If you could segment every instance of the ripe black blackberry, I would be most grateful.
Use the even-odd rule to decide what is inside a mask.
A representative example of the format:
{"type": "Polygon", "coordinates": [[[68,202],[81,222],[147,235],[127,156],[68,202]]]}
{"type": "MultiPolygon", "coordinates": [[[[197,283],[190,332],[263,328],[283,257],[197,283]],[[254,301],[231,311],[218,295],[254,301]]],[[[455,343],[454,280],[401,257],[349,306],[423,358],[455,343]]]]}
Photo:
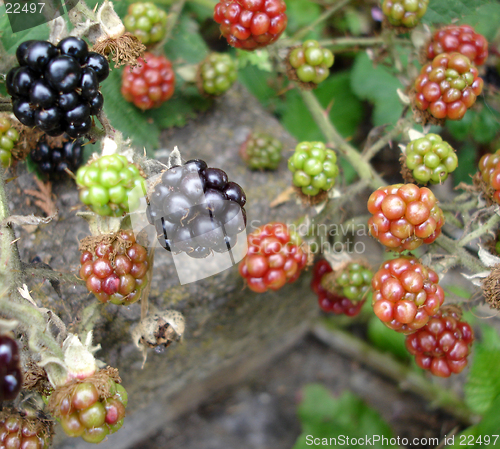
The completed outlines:
{"type": "Polygon", "coordinates": [[[9,401],[15,399],[21,389],[22,381],[22,375],[19,363],[20,358],[16,341],[8,335],[0,335],[0,404],[4,401],[9,401]]]}
{"type": "Polygon", "coordinates": [[[31,151],[30,157],[36,164],[42,173],[46,174],[51,178],[58,178],[66,174],[66,169],[74,173],[79,168],[83,161],[83,150],[81,141],[77,140],[69,140],[63,143],[62,147],[54,147],[50,146],[46,139],[41,139],[37,144],[36,148],[31,151]]]}
{"type": "Polygon", "coordinates": [[[237,235],[246,228],[246,215],[244,207],[247,199],[243,190],[237,183],[229,182],[226,172],[216,168],[208,168],[206,162],[197,159],[188,161],[182,166],[175,166],[163,172],[161,179],[149,196],[149,205],[147,209],[147,217],[149,222],[156,227],[159,242],[166,249],[174,253],[186,252],[190,256],[196,258],[206,258],[212,251],[223,253],[234,247],[237,241],[237,235]]]}
{"type": "Polygon", "coordinates": [[[84,40],[76,37],[66,37],[56,46],[46,41],[25,41],[17,48],[16,56],[20,66],[10,70],[6,79],[7,92],[13,97],[13,111],[20,122],[29,127],[35,126],[50,136],[59,136],[65,132],[72,138],[78,138],[89,132],[92,124],[91,116],[99,113],[103,105],[103,98],[99,90],[99,83],[106,79],[109,73],[109,65],[106,58],[97,53],[89,52],[87,44],[84,40]]]}

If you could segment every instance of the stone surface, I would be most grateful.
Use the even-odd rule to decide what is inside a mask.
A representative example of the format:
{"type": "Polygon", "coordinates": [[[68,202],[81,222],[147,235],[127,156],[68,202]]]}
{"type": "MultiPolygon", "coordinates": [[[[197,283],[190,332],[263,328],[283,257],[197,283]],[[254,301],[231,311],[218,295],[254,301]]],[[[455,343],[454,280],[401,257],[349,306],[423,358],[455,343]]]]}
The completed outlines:
{"type": "MultiPolygon", "coordinates": [[[[309,276],[304,277],[279,291],[258,295],[245,288],[235,266],[218,275],[184,286],[179,285],[171,255],[157,246],[150,297],[150,310],[174,309],[183,313],[187,322],[184,343],[172,345],[161,354],[150,350],[145,367],[141,370],[142,356],[132,343],[129,330],[140,318],[140,303],[125,307],[98,304],[95,341],[104,348],[96,355],[119,370],[129,395],[129,403],[124,427],[99,447],[127,448],[139,441],[169,420],[191,408],[217,390],[240,380],[247,374],[293,343],[305,333],[310,318],[317,313],[313,296],[303,294],[308,290],[309,276]]],[[[241,87],[236,86],[226,95],[215,102],[213,107],[183,128],[163,132],[163,144],[168,151],[159,151],[165,163],[168,152],[178,145],[184,159],[203,158],[209,165],[224,169],[232,180],[239,183],[247,193],[247,231],[273,220],[285,220],[290,223],[305,211],[293,201],[271,210],[269,203],[290,185],[291,179],[286,167],[287,148],[294,148],[296,142],[286,133],[275,118],[263,111],[259,104],[241,87]],[[278,172],[250,172],[238,155],[239,147],[252,129],[270,133],[283,141],[284,157],[278,172]]],[[[89,234],[87,223],[74,214],[79,206],[77,190],[71,181],[63,185],[54,185],[55,202],[59,212],[58,221],[33,230],[16,228],[22,260],[29,261],[36,255],[55,270],[77,275],[79,267],[78,240],[89,234]]],[[[35,300],[57,312],[73,332],[82,330],[84,308],[97,300],[81,286],[62,285],[63,299],[59,299],[48,283],[34,281],[30,284],[35,300]]],[[[27,203],[26,189],[36,189],[33,175],[19,172],[19,178],[8,186],[15,214],[28,213],[42,214],[34,202],[34,197],[27,203]]],[[[81,439],[64,439],[61,432],[57,432],[55,448],[88,447],[81,439]]]]}

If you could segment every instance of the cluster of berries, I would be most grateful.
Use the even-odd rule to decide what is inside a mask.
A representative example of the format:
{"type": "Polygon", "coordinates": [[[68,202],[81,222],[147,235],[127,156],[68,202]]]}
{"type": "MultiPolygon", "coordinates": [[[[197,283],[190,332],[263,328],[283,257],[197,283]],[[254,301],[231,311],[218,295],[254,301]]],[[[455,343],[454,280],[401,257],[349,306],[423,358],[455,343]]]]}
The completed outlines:
{"type": "Polygon", "coordinates": [[[164,37],[166,33],[167,13],[152,2],[139,2],[129,5],[127,14],[124,19],[124,24],[127,30],[139,38],[142,43],[147,46],[160,42],[164,37]]]}
{"type": "Polygon", "coordinates": [[[292,49],[289,55],[289,60],[290,64],[293,68],[298,79],[305,83],[313,83],[317,85],[326,79],[329,74],[329,68],[334,64],[334,56],[331,51],[320,46],[317,40],[307,40],[299,47],[292,49]]]}
{"type": "Polygon", "coordinates": [[[137,242],[134,233],[130,230],[120,230],[115,239],[103,241],[97,244],[94,251],[86,250],[82,251],[80,259],[81,264],[80,273],[81,278],[85,280],[88,290],[93,293],[103,303],[109,302],[121,305],[130,305],[138,300],[146,283],[145,277],[150,266],[146,248],[137,242]]]}
{"type": "Polygon", "coordinates": [[[479,163],[479,169],[481,177],[487,187],[493,189],[492,200],[500,204],[500,149],[493,153],[488,153],[482,156],[479,163]]]}
{"type": "Polygon", "coordinates": [[[143,57],[137,59],[138,65],[133,68],[127,65],[123,70],[121,92],[124,98],[142,110],[146,110],[158,107],[172,97],[174,92],[175,80],[175,75],[170,61],[162,55],[156,56],[151,53],[145,53],[143,57]]]}
{"type": "Polygon", "coordinates": [[[425,187],[419,187],[414,184],[398,184],[385,187],[381,187],[371,194],[368,201],[368,210],[373,215],[368,222],[370,234],[384,245],[394,251],[414,250],[424,243],[432,243],[440,234],[445,220],[442,211],[437,205],[437,200],[432,191],[425,187]]]}
{"type": "Polygon", "coordinates": [[[459,314],[451,310],[440,310],[429,320],[427,324],[416,332],[406,337],[406,346],[409,352],[415,356],[416,363],[422,368],[430,371],[433,375],[441,377],[448,377],[453,373],[459,373],[467,366],[467,360],[474,338],[473,332],[469,324],[461,320],[459,314]]]}
{"type": "Polygon", "coordinates": [[[140,199],[146,192],[145,180],[137,166],[130,162],[122,155],[115,154],[113,155],[103,156],[78,169],[76,176],[76,182],[80,190],[80,200],[87,205],[96,213],[103,216],[121,216],[126,213],[135,211],[140,203],[140,199]]]}
{"type": "Polygon", "coordinates": [[[483,80],[479,77],[477,68],[473,66],[468,57],[456,52],[452,53],[442,53],[435,57],[432,62],[425,65],[413,84],[416,91],[414,103],[419,110],[428,112],[437,119],[460,120],[475,102],[478,95],[482,92],[483,80]]]}
{"type": "Polygon", "coordinates": [[[433,184],[439,184],[445,181],[450,173],[454,171],[458,165],[458,159],[453,148],[437,134],[430,133],[423,137],[412,141],[407,145],[405,155],[406,156],[405,163],[407,168],[412,171],[413,178],[419,183],[424,185],[429,182],[433,184]]]}
{"type": "Polygon", "coordinates": [[[48,449],[50,446],[50,433],[36,420],[21,416],[18,412],[12,411],[7,412],[2,412],[2,417],[0,417],[0,447],[8,449],[48,449]]]}
{"type": "Polygon", "coordinates": [[[302,250],[300,237],[293,231],[289,230],[286,224],[278,222],[272,222],[258,228],[248,236],[248,253],[239,265],[239,272],[253,292],[261,293],[269,290],[278,290],[286,284],[296,281],[307,263],[307,253],[302,250]]]}
{"type": "Polygon", "coordinates": [[[360,311],[365,301],[365,297],[371,285],[372,272],[359,263],[349,263],[338,276],[333,270],[330,264],[325,260],[320,260],[315,265],[313,271],[313,278],[311,284],[312,291],[317,294],[319,306],[323,311],[340,315],[344,314],[351,317],[356,316],[360,311]]]}
{"type": "Polygon", "coordinates": [[[0,164],[4,167],[10,167],[12,160],[12,154],[11,152],[15,144],[19,138],[19,134],[12,126],[11,122],[8,118],[4,117],[0,117],[0,164]]]}
{"type": "Polygon", "coordinates": [[[21,389],[22,383],[22,375],[20,365],[20,357],[16,341],[8,335],[0,335],[0,404],[4,401],[9,401],[15,399],[21,389]]]}
{"type": "Polygon", "coordinates": [[[426,50],[426,58],[431,61],[437,56],[442,53],[450,53],[457,52],[467,57],[471,62],[477,66],[483,65],[488,56],[488,43],[484,36],[477,34],[471,26],[467,25],[450,25],[438,29],[434,34],[431,40],[427,45],[426,50]]]}
{"type": "Polygon", "coordinates": [[[214,10],[214,20],[220,24],[220,29],[221,33],[227,40],[230,45],[236,48],[241,48],[247,50],[252,50],[264,47],[274,42],[278,39],[285,29],[287,24],[286,5],[284,0],[223,0],[217,3],[214,10]]]}
{"type": "Polygon", "coordinates": [[[92,124],[91,116],[99,113],[103,106],[103,97],[99,90],[99,83],[106,79],[109,73],[109,66],[106,58],[97,53],[89,52],[87,44],[84,40],[76,37],[67,37],[59,42],[57,47],[46,41],[25,41],[17,48],[16,55],[20,66],[10,70],[6,79],[7,92],[13,97],[13,111],[20,122],[29,127],[36,126],[50,136],[58,136],[65,132],[72,138],[81,137],[90,131],[92,124]]]}
{"type": "Polygon", "coordinates": [[[198,86],[201,93],[214,96],[220,96],[230,88],[236,80],[238,75],[237,64],[229,54],[219,53],[211,53],[198,65],[198,86]]]}
{"type": "Polygon", "coordinates": [[[255,132],[248,136],[247,140],[243,144],[240,149],[240,154],[242,158],[246,163],[250,169],[257,170],[276,170],[278,167],[281,160],[282,144],[279,140],[268,134],[255,132]]]}
{"type": "Polygon", "coordinates": [[[106,436],[115,432],[122,427],[128,400],[128,396],[125,388],[110,379],[110,396],[106,398],[101,398],[95,385],[91,382],[82,382],[76,383],[68,394],[61,400],[58,408],[55,413],[65,433],[71,437],[81,437],[85,442],[97,444],[104,440],[106,436]]]}
{"type": "Polygon", "coordinates": [[[383,263],[372,279],[373,297],[372,301],[375,314],[387,327],[402,333],[409,334],[425,326],[431,317],[437,313],[444,300],[444,290],[438,285],[439,277],[433,270],[421,264],[417,258],[410,256],[403,256],[383,263]]]}
{"type": "Polygon", "coordinates": [[[415,27],[426,12],[428,6],[429,0],[384,0],[382,4],[382,9],[383,13],[391,25],[399,27],[400,26],[411,28],[415,27]]]}
{"type": "Polygon", "coordinates": [[[229,182],[227,174],[221,169],[208,167],[205,161],[197,159],[188,161],[182,166],[175,166],[163,172],[161,179],[149,196],[149,204],[147,208],[147,216],[149,223],[155,226],[160,244],[166,249],[176,254],[183,252],[194,258],[205,258],[214,251],[221,253],[227,252],[236,244],[238,234],[244,230],[246,225],[246,213],[244,207],[246,200],[245,192],[237,183],[229,182]]]}
{"type": "Polygon", "coordinates": [[[41,139],[30,153],[31,160],[35,162],[42,173],[46,174],[51,178],[56,178],[60,176],[65,175],[67,171],[74,172],[80,167],[83,161],[83,150],[81,141],[77,140],[69,140],[63,143],[62,147],[51,148],[46,139],[41,139]]]}
{"type": "Polygon", "coordinates": [[[301,142],[296,146],[294,154],[290,158],[288,162],[288,168],[293,174],[293,183],[296,187],[300,188],[303,194],[309,196],[316,196],[322,191],[328,191],[334,186],[335,180],[339,173],[335,151],[326,148],[323,142],[301,142]]]}

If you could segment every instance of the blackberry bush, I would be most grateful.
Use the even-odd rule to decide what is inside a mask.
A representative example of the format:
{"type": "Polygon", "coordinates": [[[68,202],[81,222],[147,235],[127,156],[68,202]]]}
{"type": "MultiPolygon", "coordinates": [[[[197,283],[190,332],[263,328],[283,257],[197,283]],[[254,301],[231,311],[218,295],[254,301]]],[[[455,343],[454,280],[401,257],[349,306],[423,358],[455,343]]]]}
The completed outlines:
{"type": "Polygon", "coordinates": [[[174,92],[175,80],[175,75],[170,61],[162,55],[156,56],[150,53],[145,53],[143,58],[138,58],[138,65],[133,68],[126,66],[123,71],[122,80],[121,93],[126,100],[133,103],[137,107],[142,110],[146,110],[158,107],[171,98],[174,92]]]}
{"type": "Polygon", "coordinates": [[[67,170],[74,172],[79,168],[83,161],[83,153],[82,142],[78,140],[69,140],[63,143],[62,147],[51,147],[45,138],[38,142],[36,147],[30,153],[31,160],[35,162],[41,172],[47,175],[51,178],[57,179],[57,178],[67,174],[67,170]]]}
{"type": "Polygon", "coordinates": [[[457,52],[467,57],[471,62],[477,66],[483,65],[488,56],[488,41],[480,34],[476,33],[472,27],[468,25],[448,25],[437,30],[434,34],[431,41],[426,46],[426,58],[431,61],[437,56],[442,53],[448,53],[457,52]]]}
{"type": "Polygon", "coordinates": [[[428,6],[429,0],[383,0],[382,6],[382,10],[389,23],[394,26],[402,26],[408,28],[413,28],[418,24],[426,12],[428,6]]]}
{"type": "Polygon", "coordinates": [[[317,294],[319,306],[323,311],[340,315],[355,316],[360,312],[362,307],[366,300],[365,298],[371,284],[372,272],[358,263],[350,263],[339,273],[335,273],[327,260],[320,260],[315,265],[313,269],[313,278],[311,284],[311,289],[317,294]]]}
{"type": "Polygon", "coordinates": [[[441,377],[449,377],[452,373],[459,374],[467,365],[467,360],[474,338],[474,334],[472,329],[467,322],[461,320],[459,313],[451,310],[441,310],[431,317],[427,324],[416,332],[406,337],[406,346],[409,352],[414,355],[417,365],[426,370],[429,370],[433,375],[441,377]]]}
{"type": "Polygon", "coordinates": [[[398,184],[386,187],[381,187],[370,195],[368,202],[368,210],[372,215],[368,222],[370,234],[384,245],[394,251],[414,250],[424,243],[432,243],[440,234],[445,221],[443,213],[437,205],[437,200],[432,191],[425,187],[419,187],[413,184],[398,184]]]}
{"type": "Polygon", "coordinates": [[[221,53],[211,53],[198,65],[198,87],[201,93],[214,96],[219,96],[226,92],[233,84],[236,80],[238,75],[237,70],[237,64],[229,54],[221,53]]]}
{"type": "Polygon", "coordinates": [[[316,85],[325,80],[329,74],[329,68],[334,64],[334,57],[331,51],[320,46],[316,40],[307,40],[299,47],[292,49],[289,55],[289,62],[295,73],[294,77],[304,83],[312,83],[316,85]]]}
{"type": "Polygon", "coordinates": [[[255,132],[250,134],[246,141],[242,145],[240,149],[240,155],[250,169],[257,170],[276,170],[278,167],[281,160],[282,144],[279,140],[268,134],[255,132]]]}
{"type": "Polygon", "coordinates": [[[435,57],[432,62],[422,67],[420,75],[416,79],[414,85],[416,92],[414,104],[421,111],[427,111],[432,116],[438,119],[460,120],[475,102],[478,95],[483,91],[483,80],[478,75],[478,71],[471,63],[467,57],[459,53],[442,53],[435,57]]]}
{"type": "Polygon", "coordinates": [[[140,299],[143,290],[147,284],[147,274],[150,267],[150,262],[146,248],[137,242],[132,230],[121,230],[115,235],[107,235],[97,241],[91,237],[83,240],[79,245],[82,252],[80,259],[81,265],[79,275],[86,283],[87,289],[91,292],[103,303],[110,302],[115,304],[128,306],[140,299]]]}
{"type": "Polygon", "coordinates": [[[22,375],[20,365],[20,359],[18,347],[16,341],[8,335],[0,335],[0,404],[4,401],[10,401],[15,399],[21,390],[22,382],[22,375]]]}
{"type": "Polygon", "coordinates": [[[175,254],[183,252],[194,258],[205,258],[214,251],[221,253],[228,251],[235,246],[239,234],[244,231],[246,224],[246,213],[244,207],[247,199],[242,188],[236,183],[229,181],[226,173],[222,169],[208,167],[205,161],[197,159],[188,161],[182,166],[175,166],[163,172],[160,181],[148,195],[149,203],[147,210],[147,216],[149,223],[155,226],[161,246],[175,254]]]}
{"type": "Polygon", "coordinates": [[[19,138],[18,132],[12,127],[12,123],[8,118],[4,117],[0,117],[0,164],[4,167],[9,167],[12,162],[12,150],[15,144],[19,138]]]}
{"type": "Polygon", "coordinates": [[[413,178],[419,183],[424,185],[429,182],[432,184],[439,184],[445,181],[450,173],[454,171],[458,165],[458,159],[453,148],[438,135],[430,133],[423,137],[412,141],[407,145],[405,155],[405,163],[407,168],[412,171],[413,178]]]}
{"type": "Polygon", "coordinates": [[[121,155],[115,154],[114,155],[102,156],[97,159],[92,160],[85,166],[79,168],[76,174],[76,182],[80,190],[80,201],[91,208],[96,213],[103,216],[121,216],[125,213],[132,212],[139,206],[140,198],[146,191],[145,180],[138,167],[121,155]]]}
{"type": "Polygon", "coordinates": [[[220,24],[220,29],[221,33],[227,40],[229,45],[246,50],[252,50],[270,45],[278,39],[285,29],[287,24],[286,5],[283,0],[223,0],[216,4],[214,11],[214,20],[220,24]]]}
{"type": "Polygon", "coordinates": [[[293,185],[300,189],[304,195],[311,196],[317,196],[320,192],[329,190],[335,185],[335,180],[339,173],[335,151],[326,148],[323,142],[301,142],[296,147],[294,153],[288,162],[288,168],[293,174],[293,185]]]}
{"type": "Polygon", "coordinates": [[[388,327],[401,333],[408,334],[412,333],[426,325],[430,318],[437,313],[444,300],[444,290],[438,285],[439,277],[432,269],[421,264],[418,259],[412,256],[403,256],[383,263],[372,279],[373,296],[372,303],[375,315],[388,327]]]}
{"type": "Polygon", "coordinates": [[[167,13],[152,2],[139,2],[129,5],[127,14],[124,19],[124,24],[127,30],[139,38],[144,45],[149,46],[161,41],[164,37],[166,33],[167,21],[167,13]]]}
{"type": "Polygon", "coordinates": [[[272,222],[258,228],[248,236],[248,253],[239,265],[239,273],[245,279],[246,283],[251,290],[258,293],[262,293],[268,290],[279,290],[287,283],[291,283],[298,279],[301,272],[307,264],[307,255],[301,247],[302,239],[293,231],[289,230],[286,224],[278,222],[272,222]]]}
{"type": "Polygon", "coordinates": [[[18,48],[16,54],[20,66],[9,70],[6,81],[7,92],[12,96],[14,114],[23,125],[30,127],[35,126],[50,136],[59,136],[65,132],[72,138],[81,137],[90,131],[92,124],[91,116],[96,115],[101,111],[104,99],[99,90],[99,84],[106,79],[109,73],[109,66],[106,58],[97,53],[89,52],[87,44],[84,40],[76,37],[67,37],[59,42],[57,47],[46,41],[25,41],[18,48]]]}

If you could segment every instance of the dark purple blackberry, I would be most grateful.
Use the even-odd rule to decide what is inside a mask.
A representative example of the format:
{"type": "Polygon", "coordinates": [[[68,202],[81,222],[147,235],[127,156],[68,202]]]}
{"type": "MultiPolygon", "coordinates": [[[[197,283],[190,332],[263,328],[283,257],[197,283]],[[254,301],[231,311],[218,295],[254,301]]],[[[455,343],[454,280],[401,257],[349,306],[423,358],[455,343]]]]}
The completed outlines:
{"type": "Polygon", "coordinates": [[[25,59],[27,66],[33,70],[37,72],[43,72],[48,64],[56,57],[58,56],[58,52],[57,48],[49,42],[45,41],[36,41],[27,47],[25,59]]]}
{"type": "Polygon", "coordinates": [[[83,39],[76,37],[70,36],[60,41],[57,47],[60,50],[61,54],[69,56],[74,58],[83,64],[88,56],[88,47],[86,43],[83,39]]]}
{"type": "Polygon", "coordinates": [[[62,40],[57,47],[46,41],[25,41],[17,49],[15,53],[20,65],[8,71],[6,82],[7,91],[14,99],[13,106],[14,114],[26,126],[36,126],[50,136],[58,136],[66,132],[71,138],[79,138],[90,131],[92,124],[91,116],[96,115],[102,110],[104,99],[99,90],[99,83],[109,75],[109,66],[106,58],[96,53],[88,51],[87,43],[81,38],[69,37],[62,40]]]}
{"type": "Polygon", "coordinates": [[[108,62],[106,58],[100,54],[93,52],[89,52],[86,61],[86,66],[94,70],[97,76],[99,82],[103,81],[108,77],[109,73],[109,66],[108,62]]]}
{"type": "Polygon", "coordinates": [[[174,253],[185,252],[193,258],[203,258],[214,252],[226,252],[236,244],[238,234],[245,230],[246,216],[244,206],[246,198],[242,188],[237,183],[229,182],[226,172],[216,168],[209,168],[203,160],[191,160],[180,166],[175,166],[162,173],[161,179],[149,196],[149,203],[146,214],[149,222],[155,226],[159,242],[166,249],[174,253]]]}
{"type": "Polygon", "coordinates": [[[7,335],[0,335],[0,403],[4,401],[9,401],[15,399],[21,389],[22,383],[22,375],[19,363],[20,358],[16,341],[7,335]]]}
{"type": "Polygon", "coordinates": [[[57,147],[51,148],[45,139],[41,139],[37,144],[36,148],[31,151],[30,156],[31,160],[36,163],[40,171],[52,179],[58,179],[63,177],[67,174],[66,169],[74,173],[79,168],[83,161],[83,150],[81,141],[77,140],[69,140],[64,143],[62,147],[57,147]]]}

